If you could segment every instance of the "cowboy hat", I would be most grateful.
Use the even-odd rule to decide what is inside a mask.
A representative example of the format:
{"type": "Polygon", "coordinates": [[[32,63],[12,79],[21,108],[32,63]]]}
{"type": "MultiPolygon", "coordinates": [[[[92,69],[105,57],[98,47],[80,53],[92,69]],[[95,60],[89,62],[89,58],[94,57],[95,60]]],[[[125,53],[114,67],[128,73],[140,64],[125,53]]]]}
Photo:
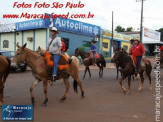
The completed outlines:
{"type": "Polygon", "coordinates": [[[56,27],[52,27],[51,29],[50,27],[50,31],[55,32],[58,34],[59,33],[56,27]]]}
{"type": "Polygon", "coordinates": [[[140,40],[138,39],[134,39],[134,41],[136,41],[140,42],[140,40]]]}

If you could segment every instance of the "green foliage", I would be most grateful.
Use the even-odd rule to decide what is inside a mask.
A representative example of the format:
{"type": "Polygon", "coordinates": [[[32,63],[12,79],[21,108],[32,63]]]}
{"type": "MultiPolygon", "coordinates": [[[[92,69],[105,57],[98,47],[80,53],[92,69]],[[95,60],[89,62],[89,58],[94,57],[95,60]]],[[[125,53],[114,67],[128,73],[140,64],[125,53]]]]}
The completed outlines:
{"type": "Polygon", "coordinates": [[[79,50],[84,51],[85,51],[85,47],[78,47],[79,50]]]}
{"type": "Polygon", "coordinates": [[[119,25],[118,25],[115,30],[115,31],[120,32],[132,32],[134,30],[133,27],[127,27],[126,29],[122,27],[119,25]]]}
{"type": "Polygon", "coordinates": [[[115,31],[120,32],[124,32],[125,30],[125,28],[123,28],[119,25],[118,25],[115,30],[115,31]]]}

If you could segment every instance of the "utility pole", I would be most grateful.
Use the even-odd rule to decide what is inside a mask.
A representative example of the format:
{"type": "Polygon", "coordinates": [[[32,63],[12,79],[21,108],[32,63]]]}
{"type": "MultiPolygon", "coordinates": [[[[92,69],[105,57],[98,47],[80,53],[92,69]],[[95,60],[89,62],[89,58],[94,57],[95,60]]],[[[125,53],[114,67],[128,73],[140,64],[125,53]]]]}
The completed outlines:
{"type": "Polygon", "coordinates": [[[113,10],[112,12],[112,33],[111,46],[111,57],[113,54],[113,44],[114,46],[113,41],[114,33],[114,29],[113,16],[113,10]]]}
{"type": "Polygon", "coordinates": [[[140,40],[142,44],[142,32],[143,20],[143,3],[145,0],[136,0],[136,2],[140,2],[141,1],[142,2],[141,5],[141,14],[140,27],[140,40]]]}

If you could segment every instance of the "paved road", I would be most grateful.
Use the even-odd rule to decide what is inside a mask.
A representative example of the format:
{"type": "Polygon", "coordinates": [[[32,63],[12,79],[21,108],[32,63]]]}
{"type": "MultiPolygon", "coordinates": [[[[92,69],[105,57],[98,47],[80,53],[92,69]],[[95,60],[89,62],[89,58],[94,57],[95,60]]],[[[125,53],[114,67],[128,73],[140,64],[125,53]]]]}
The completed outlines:
{"type": "MultiPolygon", "coordinates": [[[[85,90],[85,98],[80,98],[80,91],[78,94],[74,93],[72,85],[72,79],[69,80],[71,85],[69,93],[66,101],[62,103],[59,102],[59,100],[63,95],[66,86],[60,84],[60,81],[57,81],[53,86],[48,88],[48,92],[49,100],[47,106],[41,106],[44,99],[44,95],[43,91],[42,82],[37,85],[34,91],[36,102],[34,109],[34,122],[94,122],[155,122],[155,102],[154,96],[155,92],[154,88],[155,80],[155,76],[152,71],[152,78],[153,90],[151,91],[148,90],[149,83],[147,77],[144,84],[144,88],[142,92],[138,92],[137,89],[139,87],[140,81],[138,80],[132,80],[131,89],[131,95],[124,95],[120,87],[119,83],[116,79],[115,69],[105,69],[103,78],[98,78],[98,70],[92,70],[92,77],[90,80],[87,74],[86,80],[82,80],[83,86],[85,90]]],[[[29,89],[34,79],[30,71],[25,72],[27,73],[21,73],[11,74],[7,80],[5,86],[5,104],[19,104],[17,105],[31,104],[30,97],[29,89]]],[[[80,71],[80,79],[83,75],[83,71],[80,71]]],[[[161,108],[163,105],[161,102],[161,108]]],[[[163,87],[163,82],[161,84],[163,87]]],[[[161,90],[161,95],[163,92],[161,90]]],[[[2,117],[0,113],[0,118],[2,117]]],[[[163,80],[163,77],[160,78],[163,80]]]]}

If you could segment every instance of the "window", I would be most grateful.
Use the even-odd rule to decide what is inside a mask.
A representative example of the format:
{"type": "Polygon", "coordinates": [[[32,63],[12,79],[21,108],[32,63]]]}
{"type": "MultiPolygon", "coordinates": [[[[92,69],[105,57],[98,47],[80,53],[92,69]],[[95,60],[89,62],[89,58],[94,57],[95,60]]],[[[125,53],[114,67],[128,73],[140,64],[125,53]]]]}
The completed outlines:
{"type": "Polygon", "coordinates": [[[123,49],[127,51],[128,50],[128,46],[125,46],[124,44],[123,49]]]}
{"type": "Polygon", "coordinates": [[[108,48],[108,43],[107,42],[103,42],[103,48],[108,48]]]}
{"type": "Polygon", "coordinates": [[[9,48],[9,41],[8,40],[4,40],[3,43],[3,48],[9,48]]]}
{"type": "Polygon", "coordinates": [[[91,42],[85,41],[83,41],[83,46],[86,47],[91,47],[91,42]]]}

